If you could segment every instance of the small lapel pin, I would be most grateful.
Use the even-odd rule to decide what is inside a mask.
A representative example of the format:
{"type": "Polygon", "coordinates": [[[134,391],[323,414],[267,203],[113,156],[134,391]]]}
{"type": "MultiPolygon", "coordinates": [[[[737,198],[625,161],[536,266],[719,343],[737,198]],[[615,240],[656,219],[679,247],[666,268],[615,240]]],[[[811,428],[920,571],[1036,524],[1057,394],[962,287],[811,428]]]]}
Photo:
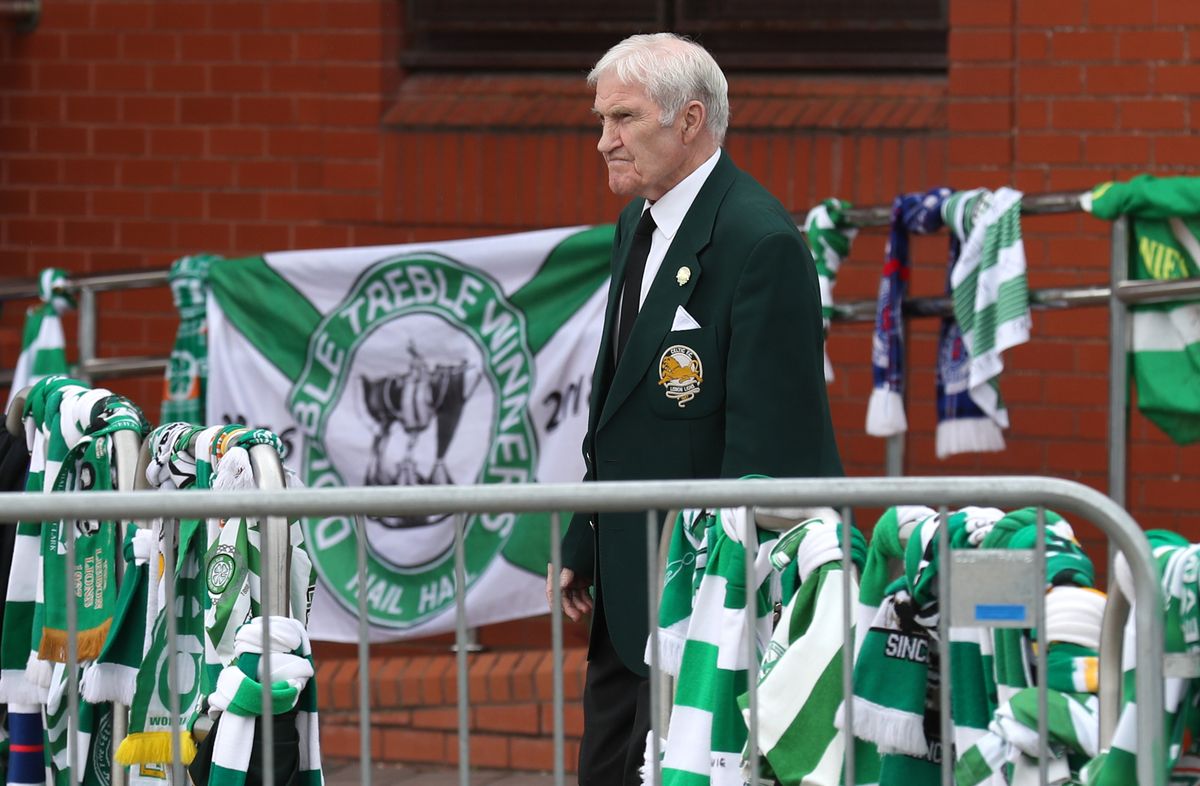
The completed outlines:
{"type": "Polygon", "coordinates": [[[691,276],[690,270],[687,266],[679,268],[676,274],[676,280],[678,285],[682,287],[689,281],[691,276]]]}

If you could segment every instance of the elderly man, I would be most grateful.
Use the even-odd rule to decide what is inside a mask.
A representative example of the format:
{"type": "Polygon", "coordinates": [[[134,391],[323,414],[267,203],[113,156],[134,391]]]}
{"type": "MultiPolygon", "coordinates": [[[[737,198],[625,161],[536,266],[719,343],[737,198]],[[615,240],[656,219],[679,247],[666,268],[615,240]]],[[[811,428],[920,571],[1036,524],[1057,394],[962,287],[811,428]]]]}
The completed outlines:
{"type": "MultiPolygon", "coordinates": [[[[599,144],[613,193],[633,199],[618,219],[612,255],[612,283],[591,393],[589,427],[583,446],[588,480],[736,478],[752,473],[780,477],[841,475],[823,378],[821,313],[814,264],[788,211],[721,150],[729,115],[726,77],[708,52],[694,42],[666,33],[631,36],[608,51],[587,77],[595,92],[594,112],[602,127],[599,144]]],[[[645,514],[576,514],[564,538],[563,611],[574,621],[593,609],[584,700],[585,728],[580,752],[579,782],[588,786],[636,786],[650,724],[645,650],[648,631],[645,514]]]]}

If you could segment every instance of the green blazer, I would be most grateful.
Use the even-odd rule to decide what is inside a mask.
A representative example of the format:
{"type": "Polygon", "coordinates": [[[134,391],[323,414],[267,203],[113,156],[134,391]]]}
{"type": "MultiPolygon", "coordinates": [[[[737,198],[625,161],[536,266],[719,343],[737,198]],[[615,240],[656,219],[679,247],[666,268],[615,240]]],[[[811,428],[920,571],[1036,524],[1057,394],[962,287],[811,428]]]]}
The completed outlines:
{"type": "MultiPolygon", "coordinates": [[[[821,308],[815,266],[793,220],[781,204],[723,153],[684,219],[647,294],[619,365],[613,365],[616,314],[627,255],[644,200],[636,199],[622,211],[615,233],[608,305],[591,390],[589,424],[583,447],[588,481],[738,478],[752,473],[780,477],[837,476],[843,474],[830,418],[823,372],[821,308]],[[701,325],[697,330],[671,331],[679,305],[701,325]]],[[[564,538],[564,565],[593,580],[615,650],[631,672],[648,674],[643,658],[648,630],[645,513],[576,513],[564,538]]]]}

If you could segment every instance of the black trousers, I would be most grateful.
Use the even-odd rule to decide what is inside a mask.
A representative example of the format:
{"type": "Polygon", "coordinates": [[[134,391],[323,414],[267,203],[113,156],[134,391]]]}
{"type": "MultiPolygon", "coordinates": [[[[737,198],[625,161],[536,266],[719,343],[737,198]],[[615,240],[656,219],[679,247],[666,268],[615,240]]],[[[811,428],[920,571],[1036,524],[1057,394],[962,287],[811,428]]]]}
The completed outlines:
{"type": "Polygon", "coordinates": [[[580,786],[641,786],[640,769],[644,762],[646,742],[650,727],[649,680],[629,670],[619,658],[610,640],[602,603],[597,603],[589,644],[588,663],[583,696],[584,726],[579,755],[578,780],[580,786]]]}

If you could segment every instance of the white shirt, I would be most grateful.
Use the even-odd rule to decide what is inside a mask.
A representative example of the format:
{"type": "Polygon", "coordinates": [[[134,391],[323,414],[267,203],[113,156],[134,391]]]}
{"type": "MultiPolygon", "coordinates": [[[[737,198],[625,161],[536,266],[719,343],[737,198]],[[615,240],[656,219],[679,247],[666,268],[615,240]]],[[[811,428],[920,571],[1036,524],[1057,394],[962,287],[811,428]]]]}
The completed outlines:
{"type": "Polygon", "coordinates": [[[653,204],[646,202],[642,211],[649,209],[656,225],[642,278],[638,308],[642,305],[675,235],[699,192],[719,160],[720,154],[720,148],[714,154],[653,204]]]}

